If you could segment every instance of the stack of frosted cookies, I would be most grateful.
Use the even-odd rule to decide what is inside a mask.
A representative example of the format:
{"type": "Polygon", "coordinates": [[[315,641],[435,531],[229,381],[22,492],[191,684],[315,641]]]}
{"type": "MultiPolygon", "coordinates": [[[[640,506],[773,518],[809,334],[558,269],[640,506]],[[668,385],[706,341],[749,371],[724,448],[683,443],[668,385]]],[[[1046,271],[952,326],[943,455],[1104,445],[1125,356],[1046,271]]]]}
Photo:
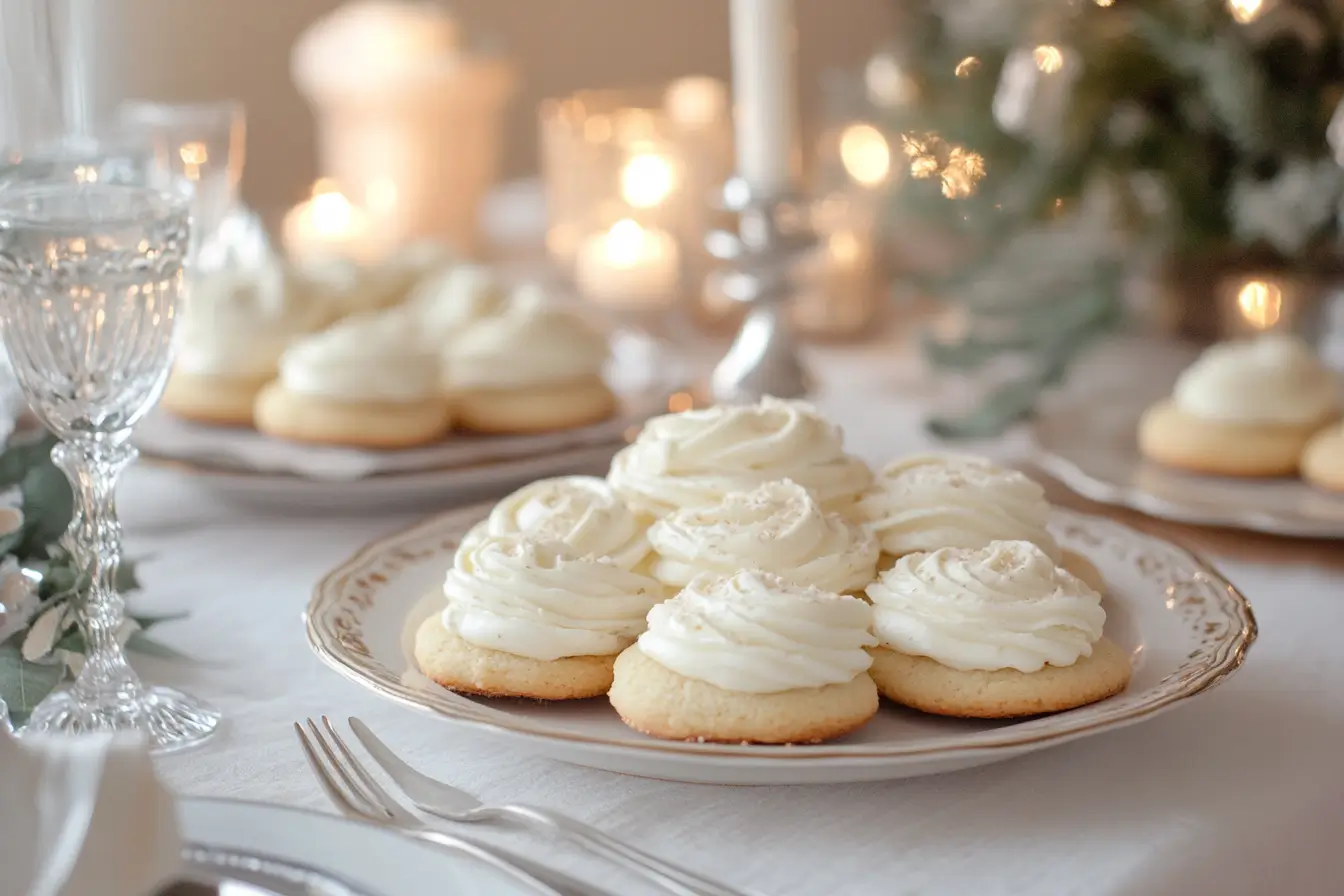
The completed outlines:
{"type": "Polygon", "coordinates": [[[1139,444],[1142,454],[1153,462],[1196,473],[1255,478],[1302,475],[1315,486],[1344,491],[1344,426],[1340,426],[1340,386],[1336,374],[1323,364],[1308,345],[1289,334],[1270,333],[1252,340],[1214,345],[1179,376],[1171,397],[1148,408],[1139,425],[1139,444]]]}
{"type": "Polygon", "coordinates": [[[433,247],[411,247],[381,265],[363,268],[337,261],[298,267],[274,259],[254,271],[217,274],[205,279],[195,290],[183,322],[178,360],[164,397],[164,408],[182,418],[205,423],[251,426],[268,435],[310,443],[386,449],[415,447],[440,440],[453,428],[483,433],[533,433],[582,426],[613,416],[618,403],[602,377],[609,353],[606,337],[574,311],[554,305],[532,284],[508,291],[487,268],[453,262],[433,247]]]}
{"type": "Polygon", "coordinates": [[[947,715],[998,718],[1061,710],[1104,698],[1126,687],[1130,669],[1127,654],[1103,638],[1102,578],[1086,559],[1062,551],[1046,527],[1050,509],[1038,484],[980,458],[923,457],[892,463],[878,476],[844,450],[842,433],[806,404],[767,399],[755,406],[709,408],[656,418],[614,459],[607,479],[576,477],[536,482],[502,500],[464,539],[445,582],[446,608],[419,628],[415,654],[423,671],[445,687],[469,693],[554,700],[605,694],[621,718],[634,729],[664,739],[799,744],[841,737],[863,726],[879,710],[879,693],[904,706],[947,715]]]}

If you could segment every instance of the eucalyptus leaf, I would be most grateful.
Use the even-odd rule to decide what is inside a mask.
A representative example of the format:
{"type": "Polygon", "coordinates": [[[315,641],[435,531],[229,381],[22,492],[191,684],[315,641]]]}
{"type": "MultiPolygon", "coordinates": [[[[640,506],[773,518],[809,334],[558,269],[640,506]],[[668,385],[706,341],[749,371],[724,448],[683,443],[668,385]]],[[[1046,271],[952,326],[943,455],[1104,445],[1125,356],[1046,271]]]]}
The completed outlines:
{"type": "Polygon", "coordinates": [[[9,708],[11,721],[17,726],[22,724],[35,707],[66,678],[66,667],[62,664],[37,664],[24,662],[18,648],[7,644],[0,647],[0,697],[9,708]]]}
{"type": "Polygon", "coordinates": [[[138,576],[138,561],[123,558],[118,567],[115,582],[115,586],[119,592],[124,593],[139,590],[141,586],[138,576]]]}
{"type": "Polygon", "coordinates": [[[73,512],[73,497],[69,483],[64,474],[48,461],[35,466],[28,471],[22,482],[23,498],[23,512],[28,523],[25,527],[25,539],[21,550],[26,555],[33,555],[55,542],[64,534],[70,523],[73,512]]]}
{"type": "Polygon", "coordinates": [[[1042,384],[1038,378],[1025,378],[1006,385],[994,391],[974,410],[958,416],[938,416],[929,420],[927,426],[931,433],[941,438],[952,439],[986,438],[1000,434],[1011,425],[1030,416],[1036,405],[1042,390],[1042,384]]]}

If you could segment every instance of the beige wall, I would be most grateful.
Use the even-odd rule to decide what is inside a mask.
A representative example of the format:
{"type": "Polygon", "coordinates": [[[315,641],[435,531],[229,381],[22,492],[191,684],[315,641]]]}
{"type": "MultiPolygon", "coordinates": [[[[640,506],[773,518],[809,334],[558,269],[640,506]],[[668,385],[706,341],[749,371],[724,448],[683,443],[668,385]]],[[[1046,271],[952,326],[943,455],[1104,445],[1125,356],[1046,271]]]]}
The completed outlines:
{"type": "MultiPolygon", "coordinates": [[[[317,174],[310,113],[290,83],[287,52],[295,36],[312,20],[340,4],[338,0],[95,0],[100,13],[99,103],[105,108],[128,95],[169,101],[237,97],[246,103],[249,116],[249,157],[243,193],[251,204],[269,212],[295,202],[317,174]]],[[[535,170],[535,110],[539,100],[581,88],[655,84],[688,73],[729,74],[727,0],[457,0],[451,5],[471,35],[495,37],[517,61],[523,73],[523,88],[512,108],[504,168],[509,177],[535,170]]],[[[801,82],[806,111],[814,111],[819,95],[818,76],[829,67],[858,65],[890,29],[890,0],[798,0],[801,82]]]]}

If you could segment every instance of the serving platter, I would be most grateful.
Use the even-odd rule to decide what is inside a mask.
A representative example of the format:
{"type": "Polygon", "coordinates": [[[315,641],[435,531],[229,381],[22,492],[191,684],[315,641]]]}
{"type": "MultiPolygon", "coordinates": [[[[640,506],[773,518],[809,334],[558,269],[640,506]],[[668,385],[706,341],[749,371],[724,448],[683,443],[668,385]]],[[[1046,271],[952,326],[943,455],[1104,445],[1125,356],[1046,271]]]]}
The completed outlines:
{"type": "Polygon", "coordinates": [[[1083,497],[1100,503],[1127,507],[1155,517],[1185,523],[1226,527],[1294,537],[1344,538],[1344,496],[1327,494],[1296,478],[1244,479],[1200,475],[1161,467],[1140,456],[1136,434],[1140,415],[1153,398],[1127,394],[1108,394],[1089,401],[1077,401],[1048,408],[1035,421],[1033,432],[1038,451],[1036,461],[1040,468],[1083,497]]]}
{"type": "Polygon", "coordinates": [[[1058,714],[1011,722],[981,723],[932,717],[884,704],[874,721],[846,739],[818,745],[773,746],[689,743],[656,740],[626,728],[604,698],[553,705],[529,701],[473,699],[443,689],[418,672],[411,653],[412,634],[421,621],[443,607],[439,588],[460,538],[489,508],[480,506],[455,509],[372,543],[331,571],[317,584],[305,615],[309,643],[321,658],[340,673],[392,700],[553,759],[615,772],[680,781],[739,785],[858,782],[926,775],[987,764],[1143,721],[1179,706],[1227,678],[1239,667],[1256,636],[1256,623],[1248,601],[1209,564],[1176,545],[1109,520],[1058,509],[1051,528],[1063,547],[1088,556],[1106,579],[1107,636],[1129,652],[1134,662],[1134,677],[1126,692],[1099,703],[1058,714]]]}

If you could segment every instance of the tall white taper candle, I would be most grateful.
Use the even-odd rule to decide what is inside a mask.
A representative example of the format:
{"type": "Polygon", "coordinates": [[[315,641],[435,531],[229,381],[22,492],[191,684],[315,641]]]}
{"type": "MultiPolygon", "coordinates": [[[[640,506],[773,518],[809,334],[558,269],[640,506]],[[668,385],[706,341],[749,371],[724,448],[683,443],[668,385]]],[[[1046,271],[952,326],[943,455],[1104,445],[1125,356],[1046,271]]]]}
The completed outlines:
{"type": "Polygon", "coordinates": [[[794,140],[796,131],[796,85],[793,53],[795,40],[792,0],[731,0],[730,19],[733,74],[735,132],[739,173],[756,192],[773,195],[786,189],[791,185],[794,140]]]}

